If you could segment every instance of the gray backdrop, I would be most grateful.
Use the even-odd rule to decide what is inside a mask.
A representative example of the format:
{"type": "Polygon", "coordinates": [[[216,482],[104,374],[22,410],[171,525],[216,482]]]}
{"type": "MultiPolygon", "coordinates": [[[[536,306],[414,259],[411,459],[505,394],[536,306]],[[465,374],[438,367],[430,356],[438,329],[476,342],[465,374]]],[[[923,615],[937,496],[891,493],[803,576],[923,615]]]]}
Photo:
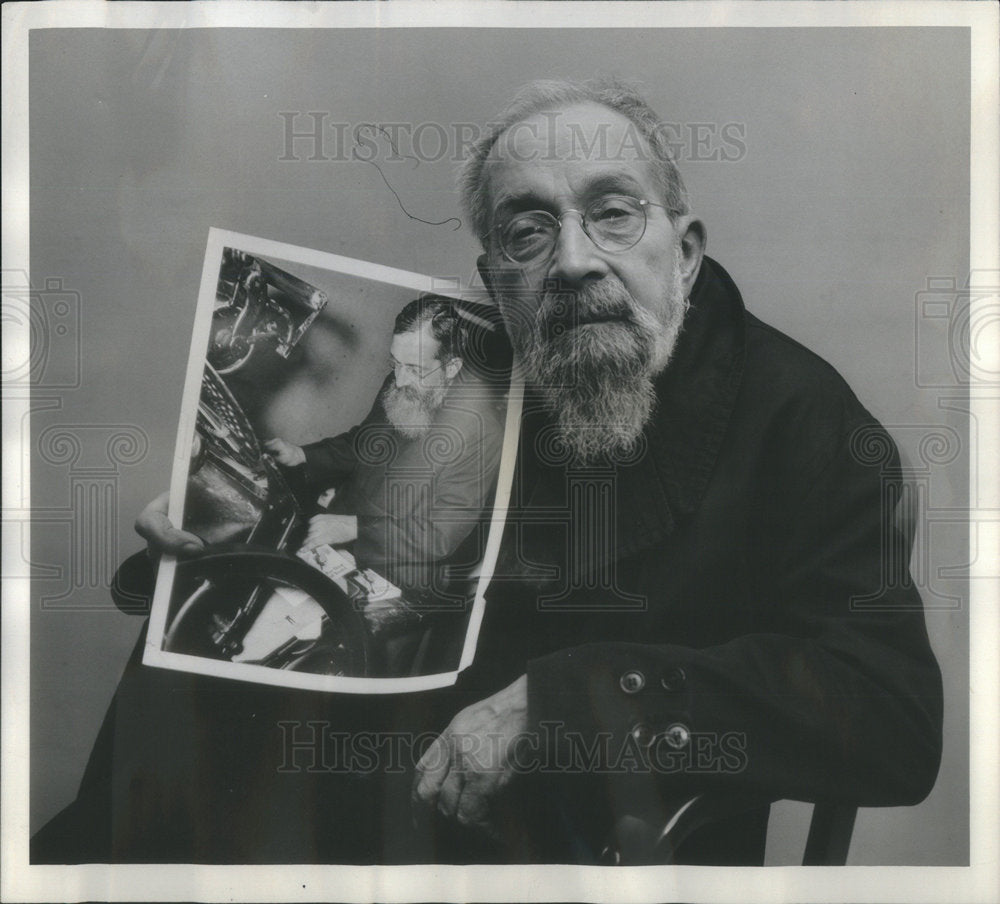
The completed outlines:
{"type": "MultiPolygon", "coordinates": [[[[695,209],[708,223],[709,250],[733,275],[751,310],[830,360],[892,432],[918,473],[927,507],[914,564],[929,608],[926,620],[946,678],[945,752],[940,778],[929,799],[917,808],[860,811],[850,863],[964,864],[968,862],[968,738],[967,533],[959,513],[967,498],[969,424],[961,358],[966,326],[959,292],[969,268],[969,35],[965,29],[530,30],[51,30],[30,34],[31,276],[44,322],[36,343],[32,470],[31,814],[33,830],[69,801],[142,620],[112,609],[105,586],[115,563],[141,546],[131,523],[145,502],[167,486],[205,239],[211,225],[443,277],[470,278],[477,250],[471,235],[447,219],[461,216],[452,183],[462,137],[497,111],[516,87],[531,77],[586,76],[602,71],[640,78],[673,134],[695,209]],[[361,124],[402,123],[395,143],[361,124]],[[323,141],[287,135],[310,132],[318,122],[323,141]]],[[[772,818],[768,862],[793,862],[801,856],[807,807],[782,803],[772,818]]]]}

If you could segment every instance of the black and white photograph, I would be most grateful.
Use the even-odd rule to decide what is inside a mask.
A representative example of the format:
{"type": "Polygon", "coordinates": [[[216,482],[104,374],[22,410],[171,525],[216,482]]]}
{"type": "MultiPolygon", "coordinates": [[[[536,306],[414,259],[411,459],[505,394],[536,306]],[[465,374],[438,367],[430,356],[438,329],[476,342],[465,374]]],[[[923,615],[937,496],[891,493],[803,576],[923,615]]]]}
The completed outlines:
{"type": "Polygon", "coordinates": [[[560,901],[993,901],[997,886],[997,402],[1000,263],[997,259],[997,9],[984,3],[65,3],[5,4],[3,806],[3,900],[560,901]]]}
{"type": "MultiPolygon", "coordinates": [[[[502,450],[510,358],[497,318],[487,306],[408,288],[431,280],[360,262],[325,259],[352,272],[324,270],[311,263],[325,256],[309,249],[271,247],[281,258],[252,253],[262,241],[212,231],[205,266],[217,275],[200,300],[189,367],[193,377],[180,423],[194,423],[194,432],[179,436],[178,460],[188,462],[177,476],[178,502],[168,511],[199,555],[160,564],[144,663],[316,689],[371,692],[380,678],[382,692],[427,688],[429,681],[453,681],[461,661],[473,657],[475,637],[466,637],[484,571],[493,570],[485,558],[502,450]]],[[[130,587],[148,577],[149,557],[142,552],[119,570],[117,592],[127,599],[130,587]]]]}

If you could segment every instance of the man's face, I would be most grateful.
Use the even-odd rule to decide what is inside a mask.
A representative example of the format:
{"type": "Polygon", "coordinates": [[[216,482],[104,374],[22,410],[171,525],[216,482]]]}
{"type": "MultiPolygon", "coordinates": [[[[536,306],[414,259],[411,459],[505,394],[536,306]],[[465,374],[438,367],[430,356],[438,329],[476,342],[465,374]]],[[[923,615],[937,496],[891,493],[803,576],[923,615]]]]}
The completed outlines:
{"type": "Polygon", "coordinates": [[[487,250],[491,282],[515,348],[529,380],[547,393],[563,424],[566,439],[583,462],[595,458],[601,449],[626,450],[636,439],[652,408],[652,377],[667,364],[681,327],[689,278],[681,238],[663,207],[651,152],[629,120],[604,106],[586,103],[539,114],[512,126],[498,141],[484,169],[494,214],[487,250]],[[614,195],[647,201],[645,232],[634,246],[623,251],[603,250],[584,231],[581,216],[596,200],[614,195]],[[561,222],[551,255],[516,264],[505,258],[497,235],[510,216],[530,210],[545,210],[561,222]]]}
{"type": "Polygon", "coordinates": [[[440,343],[432,336],[429,323],[422,323],[418,329],[394,334],[390,348],[391,363],[394,375],[393,384],[384,392],[383,403],[388,417],[393,426],[406,436],[416,436],[426,431],[444,400],[447,388],[460,365],[456,360],[443,362],[439,359],[440,343]]]}
{"type": "Polygon", "coordinates": [[[390,353],[395,385],[399,388],[412,387],[419,389],[426,389],[446,384],[448,379],[443,362],[439,361],[440,343],[431,333],[430,325],[424,321],[418,329],[394,334],[390,347],[390,353]]]}

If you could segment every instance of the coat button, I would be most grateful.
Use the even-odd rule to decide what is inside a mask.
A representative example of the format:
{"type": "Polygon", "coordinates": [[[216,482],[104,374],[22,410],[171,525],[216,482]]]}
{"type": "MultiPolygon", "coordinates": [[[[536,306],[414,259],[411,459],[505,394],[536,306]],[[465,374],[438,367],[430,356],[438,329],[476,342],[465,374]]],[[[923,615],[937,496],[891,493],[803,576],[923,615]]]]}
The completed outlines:
{"type": "Polygon", "coordinates": [[[674,749],[681,749],[688,745],[690,741],[690,732],[687,726],[680,723],[674,723],[665,730],[663,736],[667,744],[674,749]]]}
{"type": "Polygon", "coordinates": [[[628,694],[635,694],[642,690],[645,685],[645,678],[641,671],[634,670],[628,670],[620,678],[619,683],[622,690],[628,694]]]}
{"type": "Polygon", "coordinates": [[[631,735],[638,744],[643,747],[649,747],[653,742],[655,737],[649,726],[644,723],[637,723],[631,730],[631,735]]]}
{"type": "Polygon", "coordinates": [[[661,686],[666,690],[670,692],[674,692],[682,690],[686,685],[687,677],[683,668],[677,667],[670,670],[661,680],[661,686]]]}

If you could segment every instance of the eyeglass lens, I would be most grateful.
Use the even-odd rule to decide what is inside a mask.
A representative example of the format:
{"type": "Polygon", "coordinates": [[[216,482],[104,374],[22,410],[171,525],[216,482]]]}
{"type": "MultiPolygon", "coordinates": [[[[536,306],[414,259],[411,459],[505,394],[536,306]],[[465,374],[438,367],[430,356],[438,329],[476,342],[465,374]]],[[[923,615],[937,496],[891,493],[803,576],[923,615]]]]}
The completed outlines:
{"type": "MultiPolygon", "coordinates": [[[[591,240],[600,248],[607,251],[623,251],[635,245],[643,236],[646,225],[645,205],[636,199],[625,196],[605,196],[590,204],[582,214],[582,227],[591,240]]],[[[516,214],[502,224],[499,234],[502,249],[507,256],[517,262],[526,262],[551,254],[561,227],[560,220],[546,211],[537,210],[516,214]]]]}
{"type": "Polygon", "coordinates": [[[431,375],[439,369],[442,365],[422,367],[418,365],[399,362],[394,358],[390,357],[388,362],[390,370],[395,373],[400,372],[404,373],[414,378],[423,379],[431,375]]]}

